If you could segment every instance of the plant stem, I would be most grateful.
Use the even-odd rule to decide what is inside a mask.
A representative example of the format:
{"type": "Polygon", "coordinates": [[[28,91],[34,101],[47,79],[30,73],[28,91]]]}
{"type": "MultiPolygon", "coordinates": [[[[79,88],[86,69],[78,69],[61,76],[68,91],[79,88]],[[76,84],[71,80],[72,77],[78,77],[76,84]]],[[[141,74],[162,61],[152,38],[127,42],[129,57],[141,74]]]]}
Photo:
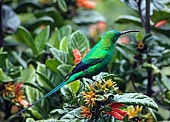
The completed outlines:
{"type": "MultiPolygon", "coordinates": [[[[150,0],[146,0],[146,14],[145,29],[146,33],[150,33],[151,29],[150,22],[150,0]]],[[[148,96],[152,96],[152,85],[154,78],[153,71],[151,70],[149,70],[147,71],[148,75],[148,79],[147,90],[147,94],[148,96]]],[[[150,59],[152,58],[148,59],[148,63],[151,64],[152,63],[152,59],[150,59]]]]}
{"type": "MultiPolygon", "coordinates": [[[[146,10],[145,8],[146,12],[144,17],[144,15],[142,15],[141,4],[142,0],[138,0],[137,2],[138,8],[138,12],[141,19],[141,22],[145,30],[146,34],[149,34],[151,32],[150,19],[150,2],[151,2],[150,0],[146,0],[146,10]]],[[[154,75],[152,70],[147,70],[148,78],[147,77],[148,82],[147,86],[147,90],[146,94],[149,96],[152,96],[152,84],[154,79],[154,75]]],[[[150,57],[147,62],[151,64],[152,63],[152,59],[150,57]]]]}
{"type": "Polygon", "coordinates": [[[150,33],[151,29],[150,24],[150,0],[146,0],[146,15],[145,28],[146,33],[150,33]]]}
{"type": "Polygon", "coordinates": [[[3,33],[2,20],[3,17],[2,12],[3,14],[2,10],[3,0],[0,0],[0,47],[4,46],[3,45],[3,33]]]}
{"type": "Polygon", "coordinates": [[[141,7],[141,2],[143,1],[139,0],[137,3],[138,7],[138,11],[141,21],[143,27],[145,27],[145,21],[143,17],[141,7]]]}

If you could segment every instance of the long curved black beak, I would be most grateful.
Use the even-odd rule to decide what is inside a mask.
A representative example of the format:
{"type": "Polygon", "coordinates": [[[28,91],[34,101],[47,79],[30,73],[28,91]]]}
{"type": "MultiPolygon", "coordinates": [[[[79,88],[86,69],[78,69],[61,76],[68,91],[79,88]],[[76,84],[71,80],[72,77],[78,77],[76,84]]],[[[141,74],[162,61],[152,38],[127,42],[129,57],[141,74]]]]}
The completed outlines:
{"type": "Polygon", "coordinates": [[[126,30],[128,31],[123,31],[122,30],[121,35],[128,33],[135,32],[140,32],[136,30],[126,30]]]}

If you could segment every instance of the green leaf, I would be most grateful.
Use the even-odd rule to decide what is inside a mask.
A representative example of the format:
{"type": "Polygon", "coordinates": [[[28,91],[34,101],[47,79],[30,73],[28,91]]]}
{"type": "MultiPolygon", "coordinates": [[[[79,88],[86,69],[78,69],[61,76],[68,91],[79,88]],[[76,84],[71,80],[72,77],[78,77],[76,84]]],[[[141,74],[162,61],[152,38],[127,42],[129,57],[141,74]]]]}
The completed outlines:
{"type": "Polygon", "coordinates": [[[60,41],[64,38],[62,37],[66,37],[65,36],[69,38],[72,32],[72,27],[70,25],[66,25],[62,27],[59,29],[58,37],[59,35],[59,41],[60,41]]]}
{"type": "Polygon", "coordinates": [[[154,71],[155,75],[156,74],[160,73],[160,71],[158,67],[153,64],[150,64],[145,62],[142,66],[144,68],[150,69],[154,71]]]}
{"type": "Polygon", "coordinates": [[[46,90],[47,92],[54,88],[56,86],[63,81],[62,77],[60,73],[57,73],[53,72],[49,69],[43,64],[38,63],[37,70],[36,74],[37,73],[38,74],[37,79],[38,84],[46,90]]]}
{"type": "Polygon", "coordinates": [[[60,9],[64,12],[68,11],[67,10],[67,5],[65,1],[66,0],[57,0],[58,5],[60,9]]]}
{"type": "Polygon", "coordinates": [[[74,16],[73,18],[73,22],[75,22],[77,24],[86,24],[93,23],[102,22],[100,21],[105,22],[105,18],[98,12],[91,10],[84,10],[82,11],[78,11],[77,16],[74,16]]]}
{"type": "Polygon", "coordinates": [[[156,110],[158,110],[158,105],[153,101],[155,100],[153,100],[149,97],[145,95],[138,93],[127,93],[120,95],[118,94],[114,95],[113,101],[116,102],[125,104],[130,105],[136,105],[147,106],[156,110]]]}
{"type": "Polygon", "coordinates": [[[153,5],[159,10],[167,9],[166,8],[165,3],[157,0],[153,0],[153,5]]]}
{"type": "Polygon", "coordinates": [[[88,48],[89,50],[89,42],[85,35],[80,31],[78,30],[76,31],[72,34],[70,38],[69,45],[72,50],[74,49],[78,49],[79,50],[81,54],[85,54],[84,53],[88,48]]]}
{"type": "Polygon", "coordinates": [[[36,49],[38,52],[37,53],[38,55],[42,53],[45,47],[45,45],[49,37],[50,32],[48,31],[50,31],[50,27],[48,26],[40,32],[35,38],[34,44],[35,44],[36,49]]]}
{"type": "Polygon", "coordinates": [[[67,110],[59,109],[55,109],[51,111],[50,110],[50,114],[57,114],[55,113],[63,114],[67,112],[67,110]]]}
{"type": "MultiPolygon", "coordinates": [[[[3,25],[4,26],[2,26],[5,31],[5,28],[7,33],[8,31],[8,28],[10,28],[10,31],[14,31],[18,30],[17,29],[20,25],[20,20],[18,16],[17,15],[10,6],[4,5],[2,6],[3,12],[2,17],[3,21],[2,19],[3,25]]],[[[9,34],[10,33],[12,32],[9,32],[9,34]]]]}
{"type": "Polygon", "coordinates": [[[66,85],[62,87],[61,86],[60,92],[61,90],[62,95],[64,95],[65,99],[70,100],[71,100],[73,96],[72,97],[72,93],[69,89],[67,85],[66,85]]]}
{"type": "Polygon", "coordinates": [[[28,118],[27,117],[26,122],[37,122],[32,118],[28,118]]]}
{"type": "Polygon", "coordinates": [[[12,78],[4,74],[2,69],[0,67],[0,82],[8,82],[14,80],[12,78]]]}
{"type": "Polygon", "coordinates": [[[68,84],[68,87],[71,92],[75,94],[77,93],[80,87],[80,82],[81,81],[78,80],[74,81],[68,84]]]}
{"type": "Polygon", "coordinates": [[[30,32],[25,28],[20,26],[17,31],[15,35],[15,37],[17,40],[18,41],[25,44],[30,48],[31,48],[34,53],[35,54],[39,53],[38,52],[34,44],[34,42],[30,32]]]}
{"type": "Polygon", "coordinates": [[[43,16],[48,16],[52,18],[53,18],[54,22],[54,24],[53,22],[51,27],[50,25],[51,28],[60,27],[63,25],[63,21],[65,20],[63,20],[59,11],[57,11],[55,7],[48,7],[43,9],[42,9],[38,11],[35,11],[34,14],[36,18],[45,17],[43,16]]]}
{"type": "Polygon", "coordinates": [[[27,25],[26,26],[28,30],[32,31],[38,28],[39,26],[44,25],[52,25],[52,24],[54,21],[54,19],[48,16],[44,16],[44,17],[39,18],[35,20],[35,21],[30,23],[27,25]]]}
{"type": "Polygon", "coordinates": [[[5,61],[7,58],[8,53],[3,51],[2,50],[0,47],[0,67],[6,66],[5,65],[5,61]]]}
{"type": "Polygon", "coordinates": [[[72,121],[78,117],[80,118],[84,118],[80,115],[80,108],[77,108],[69,112],[60,119],[61,120],[68,121],[72,121]]]}
{"type": "Polygon", "coordinates": [[[170,13],[167,11],[161,11],[163,10],[154,12],[152,16],[151,15],[151,20],[155,23],[160,22],[158,21],[170,19],[170,13]]]}
{"type": "Polygon", "coordinates": [[[65,52],[68,52],[68,38],[67,37],[63,37],[63,38],[60,43],[59,48],[61,50],[65,52]]]}
{"type": "Polygon", "coordinates": [[[165,87],[169,90],[170,90],[170,81],[168,77],[163,73],[161,71],[161,80],[165,87]]]}
{"type": "Polygon", "coordinates": [[[118,20],[115,22],[118,23],[123,24],[132,23],[139,26],[142,26],[140,18],[134,16],[128,15],[121,15],[123,16],[119,16],[118,20]]]}
{"type": "Polygon", "coordinates": [[[35,83],[36,77],[35,69],[31,64],[29,67],[23,70],[22,69],[21,76],[20,75],[19,80],[23,82],[24,83],[35,83]]]}
{"type": "Polygon", "coordinates": [[[56,59],[61,63],[67,63],[68,57],[68,53],[61,50],[56,49],[54,48],[50,48],[50,50],[54,57],[56,59]]]}
{"type": "Polygon", "coordinates": [[[48,68],[53,71],[57,73],[58,73],[57,67],[60,65],[60,62],[55,59],[48,59],[48,61],[47,59],[45,63],[48,68]]]}
{"type": "Polygon", "coordinates": [[[22,67],[20,66],[14,66],[7,58],[6,63],[6,67],[8,75],[12,76],[10,77],[14,76],[15,77],[20,74],[20,73],[22,69],[22,67]]]}
{"type": "Polygon", "coordinates": [[[102,78],[106,80],[112,79],[110,80],[114,81],[114,74],[109,74],[105,76],[102,78]]]}
{"type": "Polygon", "coordinates": [[[161,72],[168,76],[170,76],[170,72],[168,71],[170,71],[170,67],[162,67],[161,72]]]}
{"type": "Polygon", "coordinates": [[[136,34],[136,40],[138,41],[142,41],[143,40],[143,36],[142,32],[140,32],[136,34]]]}
{"type": "Polygon", "coordinates": [[[66,64],[62,64],[57,67],[57,68],[63,76],[66,76],[70,71],[73,67],[73,66],[66,64]]]}
{"type": "Polygon", "coordinates": [[[28,12],[29,7],[30,8],[37,9],[41,9],[42,7],[38,1],[30,0],[26,0],[22,1],[19,2],[19,0],[16,5],[18,5],[15,7],[15,11],[18,13],[21,13],[28,12]]]}
{"type": "Polygon", "coordinates": [[[106,100],[104,99],[106,98],[101,95],[97,95],[96,100],[97,101],[101,101],[106,100]]]}
{"type": "Polygon", "coordinates": [[[47,75],[50,75],[48,71],[45,66],[45,65],[38,63],[37,70],[36,74],[37,73],[38,74],[37,79],[38,84],[43,87],[49,90],[53,89],[55,86],[53,86],[53,85],[49,79],[48,78],[49,76],[47,75]]]}
{"type": "Polygon", "coordinates": [[[54,30],[54,31],[51,37],[50,38],[48,43],[54,47],[57,48],[59,48],[59,39],[58,34],[58,30],[57,26],[54,30]]]}
{"type": "Polygon", "coordinates": [[[27,67],[27,65],[26,61],[24,61],[22,57],[20,56],[22,55],[18,55],[15,51],[12,51],[12,54],[15,59],[25,68],[27,67]]]}
{"type": "Polygon", "coordinates": [[[130,55],[129,53],[122,48],[118,46],[116,46],[116,48],[125,58],[129,60],[131,56],[130,55]]]}
{"type": "Polygon", "coordinates": [[[152,50],[148,53],[148,57],[153,57],[157,58],[161,56],[162,56],[162,52],[161,54],[158,50],[152,50]]]}
{"type": "MultiPolygon", "coordinates": [[[[50,105],[48,101],[46,100],[48,99],[45,99],[35,105],[28,109],[36,118],[41,119],[44,117],[42,116],[47,116],[47,115],[49,111],[49,107],[50,105]]],[[[28,100],[30,102],[28,103],[33,103],[44,96],[44,94],[40,91],[39,90],[34,88],[35,87],[31,87],[27,85],[25,88],[25,92],[28,100]]]]}
{"type": "Polygon", "coordinates": [[[149,108],[148,109],[151,114],[153,118],[154,122],[157,122],[158,121],[154,112],[153,109],[149,108]]]}

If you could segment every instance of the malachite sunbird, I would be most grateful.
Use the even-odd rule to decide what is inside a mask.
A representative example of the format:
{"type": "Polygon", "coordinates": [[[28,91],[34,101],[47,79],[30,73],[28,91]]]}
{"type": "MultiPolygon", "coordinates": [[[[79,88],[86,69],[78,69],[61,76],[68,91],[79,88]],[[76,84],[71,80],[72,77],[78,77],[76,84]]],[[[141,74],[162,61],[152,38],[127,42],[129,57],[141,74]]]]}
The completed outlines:
{"type": "Polygon", "coordinates": [[[43,99],[51,95],[61,88],[63,86],[71,82],[81,78],[93,78],[91,77],[98,74],[106,68],[111,60],[112,56],[113,56],[115,44],[119,37],[124,34],[127,33],[134,32],[138,32],[140,31],[129,30],[121,32],[116,30],[112,30],[107,32],[102,36],[102,37],[100,41],[92,48],[82,60],[81,62],[77,64],[73,70],[68,74],[66,75],[67,77],[67,79],[57,86],[52,90],[40,99],[35,102],[26,108],[22,110],[15,115],[9,120],[11,120],[15,117],[27,110],[27,109],[41,101],[43,99]]]}

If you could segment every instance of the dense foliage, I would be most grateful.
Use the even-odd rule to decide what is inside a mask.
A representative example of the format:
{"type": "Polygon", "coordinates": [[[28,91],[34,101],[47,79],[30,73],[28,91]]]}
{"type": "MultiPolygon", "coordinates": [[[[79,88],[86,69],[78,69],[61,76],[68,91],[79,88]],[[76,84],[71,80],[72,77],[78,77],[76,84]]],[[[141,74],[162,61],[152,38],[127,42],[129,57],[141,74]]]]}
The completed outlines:
{"type": "Polygon", "coordinates": [[[114,55],[108,67],[98,75],[93,77],[94,81],[84,78],[80,79],[66,85],[54,94],[43,100],[30,108],[21,115],[12,120],[16,122],[24,121],[31,122],[45,121],[63,122],[70,121],[74,122],[95,121],[99,122],[122,121],[147,122],[166,121],[170,120],[170,56],[170,30],[169,26],[170,14],[169,8],[170,3],[166,0],[159,1],[159,0],[146,1],[142,0],[82,0],[5,0],[0,2],[1,9],[3,14],[1,14],[2,22],[0,27],[1,31],[0,36],[0,75],[0,121],[7,121],[15,114],[27,106],[39,99],[65,80],[65,76],[73,69],[99,40],[104,32],[112,29],[119,30],[139,30],[140,32],[136,34],[128,34],[120,38],[116,44],[114,55]]]}

